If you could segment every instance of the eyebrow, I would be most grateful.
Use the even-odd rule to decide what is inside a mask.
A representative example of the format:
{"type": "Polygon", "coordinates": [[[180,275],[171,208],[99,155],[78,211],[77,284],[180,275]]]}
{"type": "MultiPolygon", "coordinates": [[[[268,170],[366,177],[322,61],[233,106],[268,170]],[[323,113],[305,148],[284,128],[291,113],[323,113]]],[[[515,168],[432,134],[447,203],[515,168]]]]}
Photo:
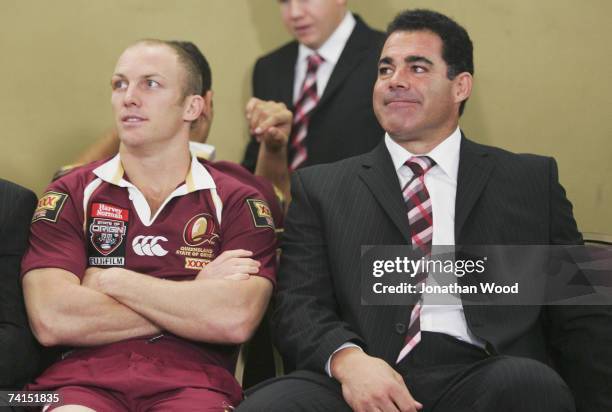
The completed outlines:
{"type": "Polygon", "coordinates": [[[415,55],[411,55],[406,58],[405,57],[405,62],[409,63],[418,62],[426,63],[427,64],[433,66],[434,64],[432,61],[423,56],[415,55]]]}
{"type": "MultiPolygon", "coordinates": [[[[421,62],[433,66],[434,64],[432,61],[427,58],[423,56],[417,55],[409,55],[403,60],[407,63],[421,62]]],[[[384,57],[379,60],[378,65],[385,64],[392,64],[394,60],[390,57],[384,57]]]]}
{"type": "Polygon", "coordinates": [[[378,65],[385,64],[391,64],[393,60],[393,59],[389,57],[384,57],[379,60],[378,65]]]}
{"type": "MultiPolygon", "coordinates": [[[[159,73],[149,73],[151,74],[146,74],[140,77],[145,78],[157,77],[164,78],[166,77],[164,76],[159,73]]],[[[120,73],[113,73],[112,77],[126,78],[126,76],[124,74],[120,73]]]]}

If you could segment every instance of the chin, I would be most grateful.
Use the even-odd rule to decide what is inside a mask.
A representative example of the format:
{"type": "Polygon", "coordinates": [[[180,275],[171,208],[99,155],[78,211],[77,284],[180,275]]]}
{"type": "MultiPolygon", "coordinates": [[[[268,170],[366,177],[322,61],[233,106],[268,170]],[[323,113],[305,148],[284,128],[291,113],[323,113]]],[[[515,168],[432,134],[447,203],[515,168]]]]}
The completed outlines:
{"type": "Polygon", "coordinates": [[[384,127],[384,128],[390,135],[395,136],[403,136],[410,135],[415,129],[415,125],[411,124],[412,125],[400,124],[395,124],[391,125],[386,125],[389,127],[384,127]]]}
{"type": "Polygon", "coordinates": [[[146,143],[146,138],[140,134],[132,131],[123,131],[119,133],[119,138],[122,144],[126,146],[132,147],[139,146],[146,143]]]}
{"type": "Polygon", "coordinates": [[[308,33],[301,36],[294,36],[297,38],[298,42],[303,44],[309,48],[315,50],[319,47],[317,39],[313,34],[308,33]]]}

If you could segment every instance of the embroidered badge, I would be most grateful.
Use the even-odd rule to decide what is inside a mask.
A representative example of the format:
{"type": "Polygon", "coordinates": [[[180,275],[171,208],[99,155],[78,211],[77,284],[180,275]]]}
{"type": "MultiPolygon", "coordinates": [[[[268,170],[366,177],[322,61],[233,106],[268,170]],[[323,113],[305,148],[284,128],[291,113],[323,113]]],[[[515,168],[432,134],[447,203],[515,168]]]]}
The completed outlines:
{"type": "Polygon", "coordinates": [[[93,203],[91,206],[91,212],[88,218],[88,228],[90,241],[89,250],[89,264],[95,266],[121,266],[125,265],[125,238],[127,237],[129,210],[112,205],[103,203],[93,203]]]}
{"type": "Polygon", "coordinates": [[[184,241],[188,246],[194,247],[206,243],[213,245],[220,236],[216,233],[216,225],[212,216],[206,213],[202,213],[191,218],[184,227],[183,235],[184,241]]]}
{"type": "Polygon", "coordinates": [[[246,200],[252,215],[255,227],[268,227],[274,229],[274,223],[271,211],[267,204],[264,201],[256,199],[248,199],[246,200]]]}
{"type": "Polygon", "coordinates": [[[39,200],[32,219],[32,223],[42,220],[49,221],[55,223],[58,219],[61,211],[69,195],[59,192],[49,191],[44,193],[40,200],[39,200]]]}

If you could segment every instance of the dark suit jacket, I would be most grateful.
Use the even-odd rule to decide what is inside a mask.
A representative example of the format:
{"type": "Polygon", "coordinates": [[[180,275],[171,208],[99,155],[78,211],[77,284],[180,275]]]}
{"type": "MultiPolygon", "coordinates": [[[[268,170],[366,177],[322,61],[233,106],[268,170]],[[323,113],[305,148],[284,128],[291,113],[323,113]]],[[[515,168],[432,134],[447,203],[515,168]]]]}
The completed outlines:
{"type": "MultiPolygon", "coordinates": [[[[374,148],[384,135],[374,115],[371,102],[373,85],[377,76],[377,63],[383,40],[383,34],[368,27],[359,17],[355,16],[357,23],[333,71],[329,81],[317,106],[311,113],[306,140],[308,159],[302,166],[331,162],[365,153],[374,148]]],[[[282,102],[293,112],[293,89],[296,61],[298,54],[298,43],[293,41],[262,57],[256,62],[253,74],[253,96],[265,100],[272,100],[282,102]]],[[[259,147],[258,143],[252,138],[247,147],[242,164],[252,172],[255,168],[259,147]]]]}
{"type": "Polygon", "coordinates": [[[39,356],[38,347],[30,331],[25,310],[20,279],[20,261],[27,245],[30,223],[37,200],[35,194],[29,190],[7,181],[0,179],[0,388],[19,388],[35,373],[39,356]]]}
{"type": "MultiPolygon", "coordinates": [[[[398,179],[386,147],[382,141],[372,152],[336,163],[303,169],[294,173],[292,184],[293,197],[286,222],[274,317],[277,345],[291,365],[324,373],[324,365],[334,350],[347,341],[358,343],[372,356],[379,357],[393,365],[402,346],[411,307],[361,305],[360,246],[411,244],[408,221],[398,179]]],[[[572,207],[558,181],[556,164],[554,159],[531,155],[519,155],[477,144],[462,137],[456,198],[455,233],[456,245],[517,244],[574,244],[582,241],[572,214],[572,207]]],[[[612,411],[612,316],[609,308],[596,307],[486,306],[463,306],[468,325],[473,333],[487,342],[490,349],[498,353],[532,358],[550,364],[554,356],[561,374],[572,389],[580,411],[612,411]]]]}

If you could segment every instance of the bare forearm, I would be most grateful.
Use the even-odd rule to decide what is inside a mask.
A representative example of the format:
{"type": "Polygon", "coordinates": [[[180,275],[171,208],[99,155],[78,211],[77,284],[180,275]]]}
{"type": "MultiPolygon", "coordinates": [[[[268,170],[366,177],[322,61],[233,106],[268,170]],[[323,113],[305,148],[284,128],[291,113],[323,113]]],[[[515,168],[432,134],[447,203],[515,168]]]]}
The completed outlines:
{"type": "Polygon", "coordinates": [[[62,345],[77,346],[92,346],[110,343],[134,337],[159,333],[159,328],[141,315],[112,298],[92,289],[73,283],[65,283],[58,287],[44,281],[32,286],[26,280],[24,287],[28,312],[33,331],[39,341],[46,346],[62,345]]]}
{"type": "Polygon", "coordinates": [[[264,279],[255,277],[244,281],[237,281],[221,279],[202,279],[178,282],[158,279],[130,271],[129,276],[104,276],[100,281],[102,290],[106,293],[145,317],[152,320],[162,328],[185,338],[213,343],[240,343],[246,340],[263,315],[270,292],[263,296],[257,291],[262,282],[269,282],[264,279]],[[256,286],[253,282],[260,283],[256,286]]]}
{"type": "Polygon", "coordinates": [[[82,299],[76,314],[71,313],[73,308],[68,308],[63,317],[66,326],[65,341],[58,343],[76,346],[90,346],[111,343],[135,337],[151,335],[160,332],[160,328],[140,314],[110,297],[95,291],[89,290],[81,296],[91,295],[88,300],[82,299]],[[72,323],[72,327],[67,326],[72,323]]]}
{"type": "Polygon", "coordinates": [[[289,204],[291,199],[290,190],[290,180],[287,159],[287,149],[285,145],[277,150],[269,150],[263,142],[259,149],[258,158],[255,171],[255,175],[264,177],[280,190],[283,195],[285,205],[289,204]]]}

